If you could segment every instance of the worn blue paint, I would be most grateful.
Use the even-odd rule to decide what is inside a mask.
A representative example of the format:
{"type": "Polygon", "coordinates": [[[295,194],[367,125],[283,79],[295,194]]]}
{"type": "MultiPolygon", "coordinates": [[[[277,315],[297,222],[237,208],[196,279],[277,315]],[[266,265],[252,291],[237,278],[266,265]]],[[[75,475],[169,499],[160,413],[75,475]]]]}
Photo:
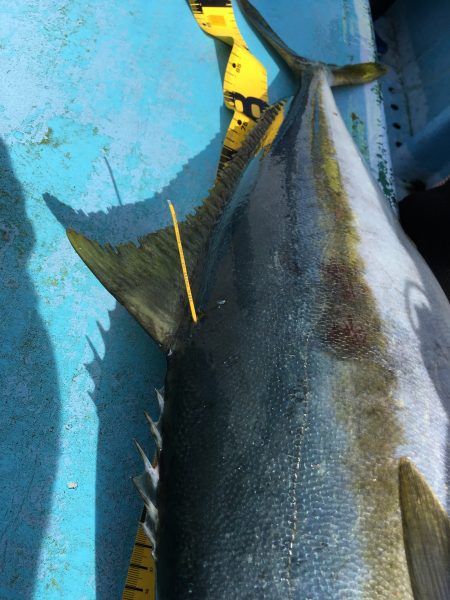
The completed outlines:
{"type": "Polygon", "coordinates": [[[386,46],[385,61],[392,67],[389,76],[382,82],[385,94],[390,140],[395,172],[398,177],[397,185],[403,194],[403,182],[420,179],[431,185],[448,175],[450,171],[450,150],[448,142],[450,131],[450,87],[448,83],[450,64],[448,25],[450,21],[450,4],[445,0],[433,0],[425,3],[420,0],[397,0],[387,14],[377,21],[377,30],[386,46]]]}
{"type": "MultiPolygon", "coordinates": [[[[164,381],[164,356],[83,265],[66,240],[65,228],[71,226],[99,240],[116,243],[137,237],[170,222],[165,200],[172,199],[181,217],[205,196],[213,182],[222,141],[231,114],[222,106],[221,77],[228,51],[199,30],[185,1],[163,2],[136,0],[87,3],[82,1],[20,0],[2,11],[0,34],[2,85],[0,93],[0,226],[1,320],[0,376],[2,384],[0,524],[0,595],[1,599],[108,599],[120,597],[141,505],[128,477],[141,469],[131,439],[136,436],[151,450],[142,413],[144,408],[157,415],[152,389],[164,381]],[[68,482],[77,482],[77,489],[69,489],[68,482]]],[[[277,14],[269,0],[259,0],[256,5],[299,52],[315,58],[344,63],[373,57],[368,11],[365,0],[322,0],[314,5],[283,0],[277,14]]],[[[340,106],[347,122],[376,174],[390,167],[384,145],[383,116],[375,85],[338,92],[340,106]]],[[[238,22],[250,47],[268,68],[271,101],[293,93],[295,82],[257,38],[236,9],[238,22]]]]}

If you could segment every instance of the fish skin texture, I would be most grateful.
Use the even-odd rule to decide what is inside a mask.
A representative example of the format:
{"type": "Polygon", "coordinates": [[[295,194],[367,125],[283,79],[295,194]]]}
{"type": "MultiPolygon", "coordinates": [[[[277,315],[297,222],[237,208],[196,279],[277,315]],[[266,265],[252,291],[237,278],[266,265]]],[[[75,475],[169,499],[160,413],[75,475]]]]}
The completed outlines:
{"type": "Polygon", "coordinates": [[[398,460],[404,454],[412,457],[443,504],[446,499],[449,400],[450,312],[445,296],[422,259],[402,231],[354,145],[337,110],[325,71],[315,70],[306,75],[271,151],[252,160],[213,234],[199,296],[203,318],[197,326],[188,326],[168,363],[159,490],[158,575],[161,600],[264,599],[408,599],[413,597],[407,568],[399,503],[398,460]]]}

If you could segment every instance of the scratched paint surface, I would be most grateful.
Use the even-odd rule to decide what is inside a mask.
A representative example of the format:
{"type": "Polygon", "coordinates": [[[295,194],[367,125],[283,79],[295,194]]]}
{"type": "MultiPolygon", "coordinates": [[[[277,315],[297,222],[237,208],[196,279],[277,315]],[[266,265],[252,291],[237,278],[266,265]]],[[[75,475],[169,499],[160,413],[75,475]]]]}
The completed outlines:
{"type": "Polygon", "coordinates": [[[450,19],[450,4],[445,0],[434,0],[431,6],[418,0],[398,0],[377,23],[377,31],[385,46],[384,59],[391,68],[388,76],[383,79],[382,86],[385,95],[392,153],[399,198],[409,194],[409,182],[420,180],[426,183],[427,189],[447,177],[450,171],[450,151],[448,140],[450,133],[450,99],[448,81],[450,62],[448,27],[450,19]]]}
{"type": "MultiPolygon", "coordinates": [[[[20,0],[3,8],[0,23],[0,233],[1,319],[0,378],[1,382],[0,599],[108,599],[120,597],[141,505],[128,477],[141,469],[131,439],[137,437],[151,450],[142,410],[157,414],[152,390],[164,381],[164,358],[155,345],[93,277],[71,249],[64,232],[69,225],[98,240],[116,243],[135,238],[171,221],[165,199],[174,201],[179,219],[204,197],[212,182],[230,114],[222,106],[221,78],[227,55],[226,48],[201,33],[183,0],[162,3],[155,0],[103,1],[20,0]]],[[[277,14],[269,0],[258,0],[255,4],[292,46],[307,56],[338,62],[371,58],[372,44],[366,1],[325,0],[315,3],[282,0],[277,14]]],[[[387,187],[390,183],[382,113],[375,86],[357,90],[338,90],[339,103],[348,124],[377,176],[385,168],[387,187]]],[[[236,8],[238,24],[251,49],[268,69],[271,101],[292,93],[296,85],[251,31],[236,8]]]]}

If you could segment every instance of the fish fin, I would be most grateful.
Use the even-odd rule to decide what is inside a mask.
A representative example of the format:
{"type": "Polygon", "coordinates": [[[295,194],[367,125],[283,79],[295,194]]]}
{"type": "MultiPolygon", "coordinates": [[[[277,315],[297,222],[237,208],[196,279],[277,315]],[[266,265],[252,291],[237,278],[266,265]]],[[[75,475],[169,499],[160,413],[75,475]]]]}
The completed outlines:
{"type": "Polygon", "coordinates": [[[415,600],[448,600],[450,596],[450,520],[447,514],[421,474],[409,459],[401,457],[399,465],[399,481],[400,503],[402,517],[405,548],[413,593],[415,600]]]}
{"type": "MultiPolygon", "coordinates": [[[[67,231],[68,238],[74,248],[86,264],[102,283],[127,309],[153,338],[168,351],[184,315],[184,283],[181,271],[176,241],[172,227],[167,227],[140,239],[139,247],[130,242],[113,248],[110,244],[103,246],[72,230],[67,231]]],[[[208,218],[211,220],[213,211],[209,206],[209,211],[200,210],[180,227],[188,272],[195,277],[195,268],[198,254],[203,247],[208,218]]]]}
{"type": "Polygon", "coordinates": [[[144,465],[145,472],[149,479],[147,480],[151,483],[151,488],[156,494],[156,491],[159,479],[159,469],[157,463],[154,467],[153,465],[146,455],[143,449],[139,443],[135,439],[134,441],[135,445],[140,454],[143,461],[144,465]]]}
{"type": "Polygon", "coordinates": [[[265,41],[270,44],[297,76],[301,76],[304,71],[316,68],[326,68],[330,74],[330,82],[331,86],[350,85],[367,83],[383,75],[386,71],[385,67],[377,63],[372,62],[340,66],[311,60],[300,56],[295,52],[278,36],[259,12],[248,0],[238,0],[242,10],[248,20],[265,41]]]}
{"type": "Polygon", "coordinates": [[[161,434],[159,421],[155,423],[148,413],[145,410],[144,412],[145,417],[150,428],[151,434],[156,447],[157,453],[159,453],[162,449],[162,438],[161,434]]]}
{"type": "MultiPolygon", "coordinates": [[[[168,227],[140,238],[138,247],[131,242],[114,247],[108,244],[103,246],[72,230],[67,231],[68,238],[74,248],[86,264],[101,282],[144,328],[165,350],[169,349],[184,316],[184,286],[175,236],[171,227],[168,227]]],[[[205,214],[195,214],[180,227],[188,271],[191,275],[196,263],[199,250],[204,245],[205,214]]]]}
{"type": "MultiPolygon", "coordinates": [[[[170,348],[181,322],[188,315],[185,290],[175,235],[172,227],[167,227],[140,238],[138,246],[130,242],[114,247],[108,244],[104,246],[71,229],[66,232],[71,244],[86,264],[101,282],[166,351],[170,348]]],[[[248,161],[260,147],[266,132],[283,106],[278,102],[265,111],[238,151],[226,165],[207,198],[195,211],[179,224],[180,233],[188,272],[194,297],[211,232],[220,215],[229,196],[248,161]]]]}
{"type": "Polygon", "coordinates": [[[162,414],[164,410],[164,402],[165,404],[164,398],[165,388],[163,387],[159,389],[155,389],[156,396],[158,401],[158,404],[160,409],[160,413],[162,414]]]}
{"type": "Polygon", "coordinates": [[[142,515],[139,523],[143,531],[149,540],[152,546],[152,554],[154,559],[156,559],[156,525],[152,518],[150,517],[149,513],[145,507],[144,507],[142,515]]]}
{"type": "Polygon", "coordinates": [[[386,73],[387,69],[385,66],[375,62],[365,62],[367,63],[349,64],[342,66],[328,65],[333,77],[331,83],[332,86],[353,85],[368,83],[378,78],[386,73]]]}
{"type": "Polygon", "coordinates": [[[132,480],[138,491],[141,497],[150,516],[154,519],[155,523],[157,522],[157,517],[158,513],[155,502],[156,500],[156,488],[153,488],[153,483],[148,473],[145,471],[140,475],[132,477],[132,480]]]}

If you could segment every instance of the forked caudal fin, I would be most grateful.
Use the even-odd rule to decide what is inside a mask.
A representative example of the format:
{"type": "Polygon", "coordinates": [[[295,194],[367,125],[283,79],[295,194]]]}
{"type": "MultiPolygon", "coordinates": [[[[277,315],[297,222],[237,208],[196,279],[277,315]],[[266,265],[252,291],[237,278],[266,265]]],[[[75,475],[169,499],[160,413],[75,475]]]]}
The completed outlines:
{"type": "Polygon", "coordinates": [[[317,68],[326,68],[330,75],[330,84],[333,86],[362,84],[370,82],[387,72],[385,67],[377,63],[372,62],[339,66],[332,64],[327,64],[306,59],[300,56],[287,46],[283,41],[273,30],[262,16],[248,0],[238,0],[243,12],[248,20],[257,31],[274,49],[284,60],[291,69],[296,75],[301,76],[305,70],[317,68]]]}
{"type": "MultiPolygon", "coordinates": [[[[140,239],[139,247],[130,242],[114,248],[110,245],[103,246],[72,230],[68,230],[67,235],[75,250],[101,282],[165,350],[169,350],[183,319],[188,317],[185,288],[179,260],[178,248],[172,227],[166,227],[140,239]]],[[[279,102],[267,109],[238,151],[226,166],[221,177],[216,182],[209,196],[197,210],[179,225],[186,263],[194,294],[197,288],[204,256],[211,232],[224,206],[250,157],[260,148],[281,107],[279,102]]]]}
{"type": "Polygon", "coordinates": [[[401,458],[399,468],[399,488],[405,550],[414,598],[416,600],[448,600],[450,596],[450,519],[421,474],[407,458],[401,458]]]}

